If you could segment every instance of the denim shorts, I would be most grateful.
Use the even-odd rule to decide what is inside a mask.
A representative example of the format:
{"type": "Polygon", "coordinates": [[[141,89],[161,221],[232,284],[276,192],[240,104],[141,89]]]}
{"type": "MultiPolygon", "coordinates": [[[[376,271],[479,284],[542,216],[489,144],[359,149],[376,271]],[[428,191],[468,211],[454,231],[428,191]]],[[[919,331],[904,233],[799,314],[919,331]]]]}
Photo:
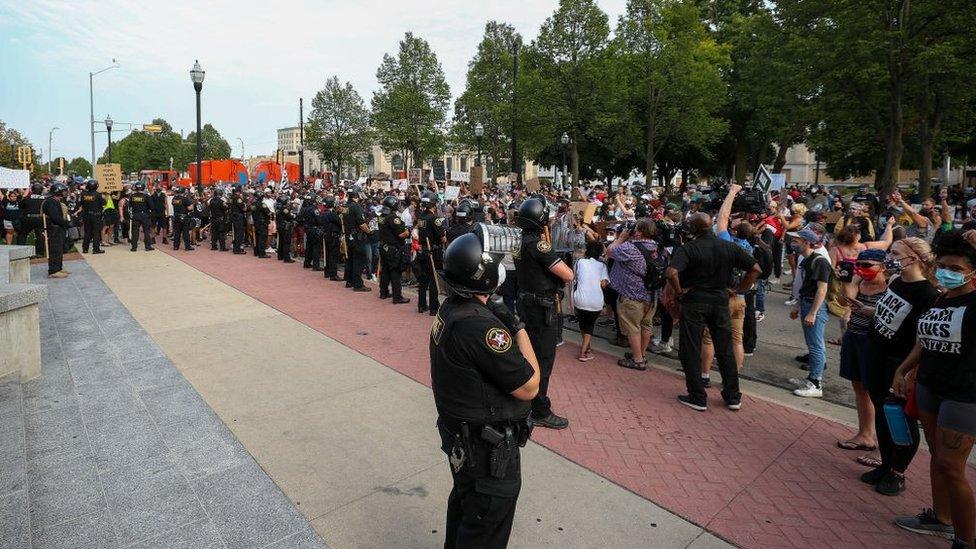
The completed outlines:
{"type": "Polygon", "coordinates": [[[938,427],[955,431],[976,437],[976,403],[963,402],[944,399],[935,394],[919,382],[916,386],[916,397],[919,410],[925,412],[937,415],[937,423],[938,427]]]}

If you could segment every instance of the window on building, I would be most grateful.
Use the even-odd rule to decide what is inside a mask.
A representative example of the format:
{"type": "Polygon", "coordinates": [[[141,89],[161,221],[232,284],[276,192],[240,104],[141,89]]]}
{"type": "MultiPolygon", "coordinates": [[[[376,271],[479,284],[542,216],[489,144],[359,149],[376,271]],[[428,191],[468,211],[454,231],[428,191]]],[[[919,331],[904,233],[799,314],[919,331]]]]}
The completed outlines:
{"type": "Polygon", "coordinates": [[[468,171],[468,157],[464,156],[463,155],[460,159],[460,172],[464,172],[468,171]]]}
{"type": "Polygon", "coordinates": [[[454,168],[453,167],[453,157],[447,157],[445,166],[446,172],[452,172],[454,168]]]}

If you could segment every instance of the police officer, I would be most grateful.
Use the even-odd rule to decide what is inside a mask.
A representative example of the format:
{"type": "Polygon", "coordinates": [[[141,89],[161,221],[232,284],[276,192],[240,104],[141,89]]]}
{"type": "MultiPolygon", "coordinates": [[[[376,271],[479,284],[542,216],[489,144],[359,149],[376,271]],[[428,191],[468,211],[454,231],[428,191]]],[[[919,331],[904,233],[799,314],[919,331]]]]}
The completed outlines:
{"type": "Polygon", "coordinates": [[[167,205],[167,197],[163,190],[161,183],[156,181],[154,191],[150,198],[150,206],[152,227],[154,232],[154,244],[155,242],[155,236],[162,234],[162,244],[168,243],[167,236],[169,229],[166,213],[167,205]]]}
{"type": "Polygon", "coordinates": [[[138,181],[133,186],[133,191],[129,196],[127,201],[128,205],[130,222],[130,236],[131,252],[137,251],[139,236],[139,230],[142,229],[144,237],[144,243],[146,251],[152,251],[153,249],[150,222],[150,197],[145,191],[145,183],[138,181]]]}
{"type": "Polygon", "coordinates": [[[246,253],[243,249],[243,244],[245,237],[245,226],[247,211],[247,206],[243,195],[243,191],[241,185],[234,185],[230,205],[230,218],[233,231],[233,254],[241,255],[246,253]]]}
{"type": "Polygon", "coordinates": [[[362,277],[363,271],[366,265],[369,227],[363,210],[359,203],[361,192],[360,186],[352,186],[348,192],[348,200],[343,218],[344,231],[346,235],[347,251],[348,255],[345,273],[346,286],[358,292],[368,292],[373,290],[364,284],[362,277]]]}
{"type": "Polygon", "coordinates": [[[305,252],[303,264],[303,268],[310,268],[314,271],[322,271],[321,262],[323,236],[319,213],[318,200],[314,194],[309,194],[304,197],[298,216],[298,222],[304,227],[304,246],[305,252]]]}
{"type": "Polygon", "coordinates": [[[535,425],[556,429],[562,429],[568,426],[568,420],[553,413],[547,393],[559,335],[559,289],[574,278],[572,270],[554,253],[551,245],[542,235],[549,219],[549,211],[544,201],[537,198],[529,198],[522,203],[518,210],[517,225],[523,230],[520,251],[513,255],[519,291],[519,311],[540,364],[541,378],[539,393],[532,402],[532,420],[535,425]]]}
{"type": "Polygon", "coordinates": [[[211,250],[218,250],[219,244],[219,251],[227,251],[226,242],[228,207],[223,195],[223,191],[216,187],[213,192],[213,196],[209,202],[211,232],[210,236],[211,242],[211,250]]]}
{"type": "Polygon", "coordinates": [[[540,381],[540,368],[532,352],[529,337],[518,319],[503,305],[490,298],[504,275],[500,253],[486,253],[480,230],[458,237],[444,252],[443,279],[452,295],[446,299],[433,324],[430,337],[431,377],[442,449],[448,455],[454,485],[448,500],[445,548],[504,548],[508,544],[521,485],[520,447],[524,446],[531,433],[529,401],[537,394],[540,381]]]}
{"type": "Polygon", "coordinates": [[[82,249],[83,253],[88,253],[90,245],[94,254],[105,253],[100,248],[103,223],[103,208],[105,204],[104,198],[98,190],[98,182],[91,179],[85,183],[85,188],[80,197],[84,235],[82,249]]]}
{"type": "Polygon", "coordinates": [[[266,254],[269,225],[272,213],[264,201],[264,191],[258,190],[255,194],[254,200],[250,207],[252,217],[254,226],[255,238],[254,255],[260,258],[266,258],[271,257],[266,254]]]}
{"type": "Polygon", "coordinates": [[[448,244],[458,237],[471,231],[475,221],[472,214],[473,206],[473,201],[469,199],[464,199],[458,205],[454,213],[454,221],[448,229],[446,235],[448,244]]]}
{"type": "Polygon", "coordinates": [[[35,183],[31,185],[30,194],[23,202],[23,211],[21,219],[21,226],[18,236],[17,245],[26,245],[29,233],[33,232],[35,240],[35,253],[39,256],[46,255],[46,250],[44,242],[44,223],[42,217],[42,205],[44,201],[43,192],[45,187],[40,183],[35,183]]]}
{"type": "Polygon", "coordinates": [[[392,303],[397,304],[410,303],[409,299],[402,296],[401,280],[406,254],[404,241],[409,235],[409,231],[400,217],[397,210],[400,201],[394,196],[386,196],[382,202],[382,209],[383,219],[379,226],[378,234],[380,242],[380,253],[381,265],[379,298],[384,299],[390,298],[390,289],[392,285],[392,303]]]}
{"type": "Polygon", "coordinates": [[[430,317],[436,315],[439,305],[438,289],[436,284],[435,271],[441,269],[443,248],[446,243],[446,236],[443,218],[436,215],[435,209],[438,199],[437,194],[429,191],[421,195],[420,204],[422,210],[416,223],[421,249],[415,258],[414,271],[417,277],[418,285],[418,314],[429,310],[430,317]]]}
{"type": "Polygon", "coordinates": [[[287,195],[281,193],[276,200],[276,221],[278,233],[277,252],[277,259],[286,263],[295,263],[291,256],[291,236],[294,230],[294,225],[296,217],[293,212],[293,209],[287,195]]]}
{"type": "Polygon", "coordinates": [[[336,210],[336,202],[334,196],[326,196],[323,202],[325,211],[317,214],[317,222],[322,228],[324,247],[325,265],[324,276],[332,281],[341,281],[344,279],[338,276],[338,263],[340,255],[343,222],[340,215],[336,210]]]}
{"type": "Polygon", "coordinates": [[[178,251],[181,241],[185,243],[185,250],[189,251],[195,248],[190,243],[190,231],[191,227],[194,223],[190,216],[193,200],[182,186],[177,186],[174,190],[174,195],[171,202],[173,210],[173,249],[178,251]]]}
{"type": "Polygon", "coordinates": [[[46,228],[48,259],[48,278],[66,278],[70,273],[63,269],[63,256],[66,230],[71,226],[67,214],[67,208],[64,203],[67,187],[62,183],[56,182],[51,187],[49,196],[43,201],[41,209],[43,216],[42,222],[46,228]]]}

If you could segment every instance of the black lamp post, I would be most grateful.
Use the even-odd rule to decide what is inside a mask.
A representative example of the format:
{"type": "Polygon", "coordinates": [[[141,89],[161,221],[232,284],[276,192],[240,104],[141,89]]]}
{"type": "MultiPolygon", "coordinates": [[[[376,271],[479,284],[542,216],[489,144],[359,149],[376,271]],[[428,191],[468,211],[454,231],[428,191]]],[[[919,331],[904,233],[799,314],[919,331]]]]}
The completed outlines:
{"type": "Polygon", "coordinates": [[[482,156],[481,152],[482,144],[482,140],[484,133],[484,129],[482,123],[477,123],[475,127],[475,134],[477,142],[477,149],[478,147],[476,162],[477,167],[482,165],[482,156]]]}
{"type": "Polygon", "coordinates": [[[112,162],[112,146],[111,133],[113,125],[113,121],[109,114],[104,122],[107,130],[108,138],[108,145],[107,160],[110,165],[112,162]]]}
{"type": "Polygon", "coordinates": [[[196,183],[198,195],[202,195],[202,147],[201,124],[201,94],[205,73],[199,64],[198,60],[196,60],[190,72],[191,79],[196,93],[196,163],[197,167],[196,172],[196,183]]]}
{"type": "Polygon", "coordinates": [[[566,162],[566,152],[570,139],[567,133],[564,132],[561,137],[560,140],[562,147],[561,146],[562,160],[562,189],[565,190],[566,186],[566,173],[567,169],[566,162]]]}
{"type": "Polygon", "coordinates": [[[299,158],[299,182],[304,183],[305,177],[304,150],[304,127],[303,104],[303,98],[300,98],[299,103],[300,117],[299,134],[299,144],[298,148],[299,158]]]}

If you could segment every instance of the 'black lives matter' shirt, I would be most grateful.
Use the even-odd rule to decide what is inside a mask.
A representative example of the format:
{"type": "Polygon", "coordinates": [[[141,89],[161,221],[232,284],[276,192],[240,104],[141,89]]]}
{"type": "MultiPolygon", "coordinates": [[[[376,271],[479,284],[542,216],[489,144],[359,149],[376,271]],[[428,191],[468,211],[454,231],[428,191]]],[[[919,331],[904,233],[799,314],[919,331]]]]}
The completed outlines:
{"type": "Polygon", "coordinates": [[[922,353],[918,374],[918,382],[943,399],[976,403],[976,338],[972,337],[976,332],[976,291],[964,295],[953,298],[939,297],[933,306],[920,316],[917,325],[917,337],[922,353]]]}
{"type": "Polygon", "coordinates": [[[892,279],[887,290],[878,302],[870,336],[875,349],[884,356],[902,360],[911,352],[916,340],[916,326],[919,316],[930,308],[938,293],[935,287],[927,280],[912,282],[905,282],[899,277],[892,279]]]}

